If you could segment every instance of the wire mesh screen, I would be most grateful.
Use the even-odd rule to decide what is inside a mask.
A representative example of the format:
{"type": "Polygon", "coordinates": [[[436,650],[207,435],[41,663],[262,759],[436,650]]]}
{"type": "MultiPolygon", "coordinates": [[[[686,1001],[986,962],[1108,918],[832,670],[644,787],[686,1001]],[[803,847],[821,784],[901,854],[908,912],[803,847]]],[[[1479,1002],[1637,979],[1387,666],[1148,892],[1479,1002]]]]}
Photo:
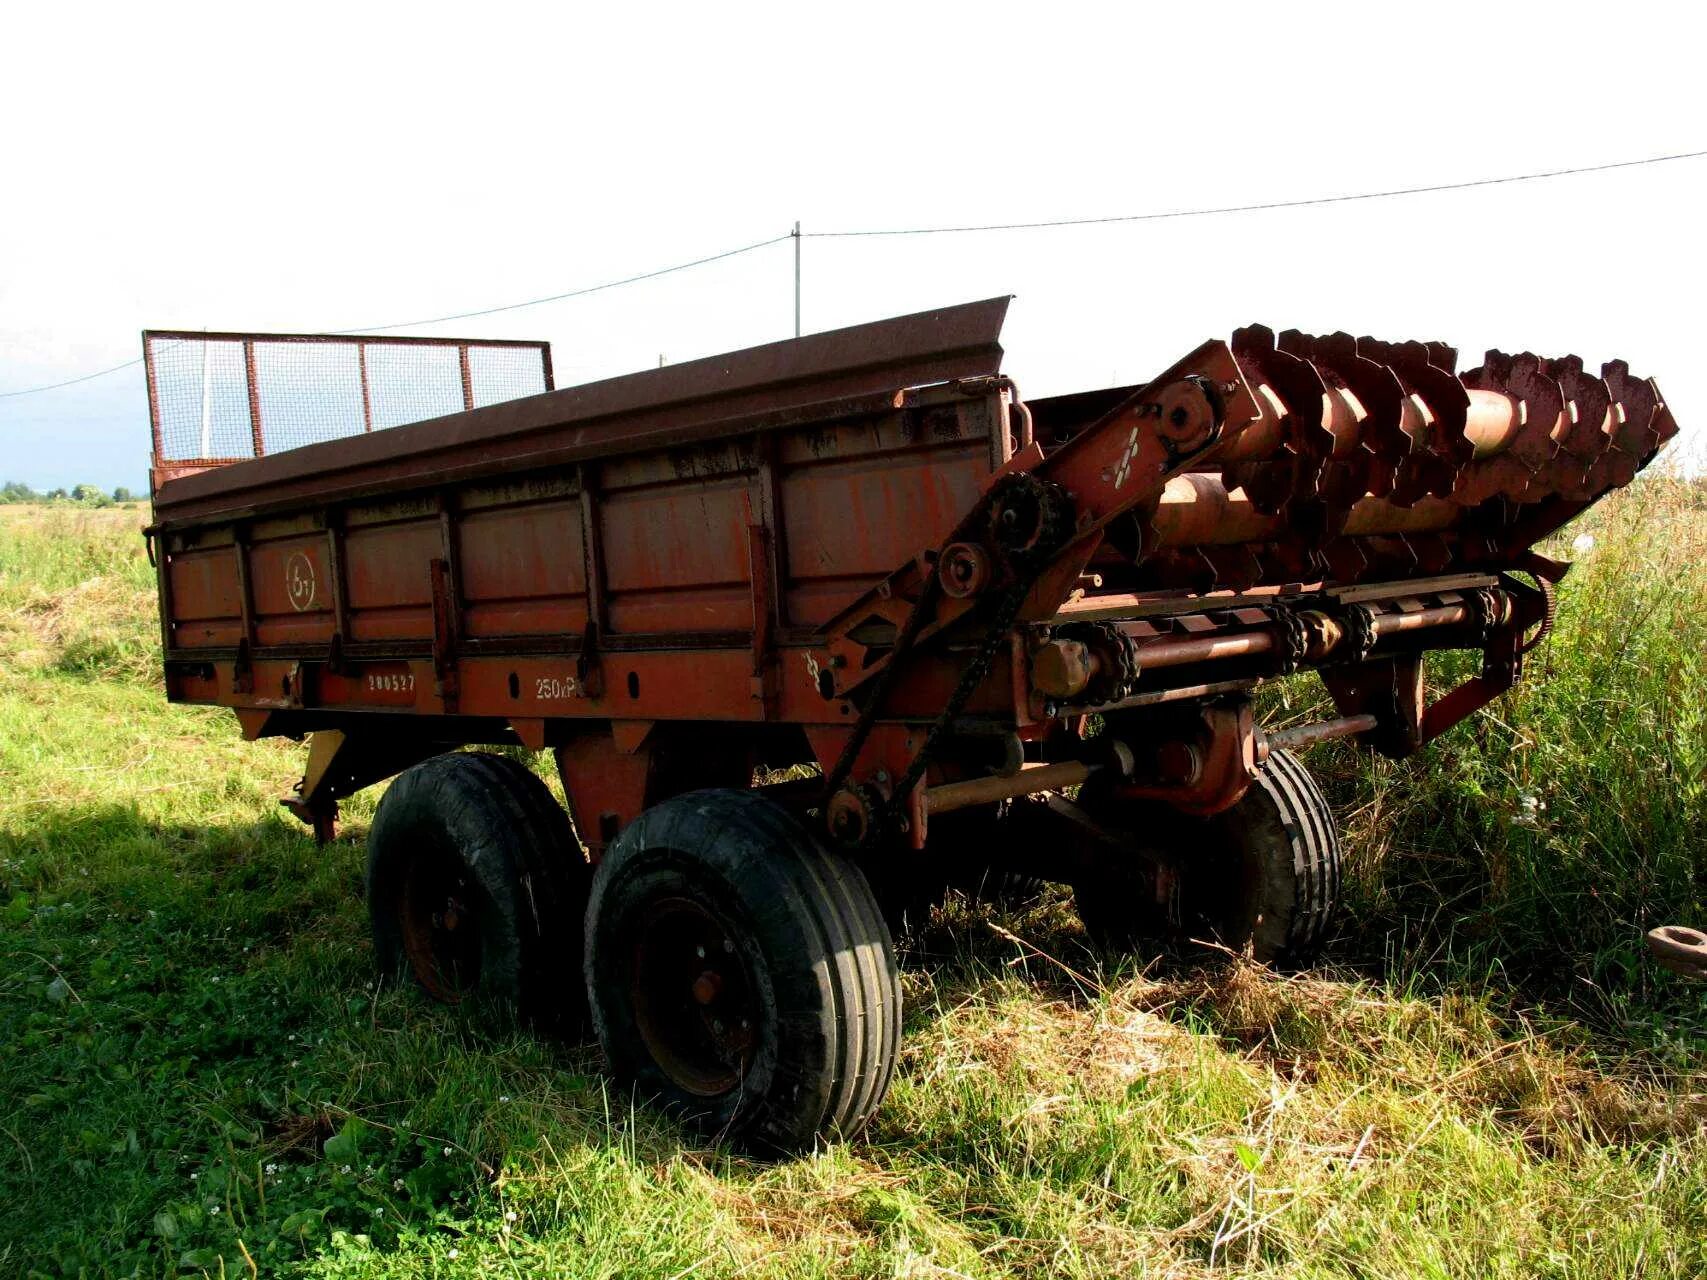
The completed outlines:
{"type": "Polygon", "coordinates": [[[211,464],[246,459],[541,393],[552,388],[549,343],[493,340],[146,331],[143,338],[156,467],[166,463],[211,464]]]}

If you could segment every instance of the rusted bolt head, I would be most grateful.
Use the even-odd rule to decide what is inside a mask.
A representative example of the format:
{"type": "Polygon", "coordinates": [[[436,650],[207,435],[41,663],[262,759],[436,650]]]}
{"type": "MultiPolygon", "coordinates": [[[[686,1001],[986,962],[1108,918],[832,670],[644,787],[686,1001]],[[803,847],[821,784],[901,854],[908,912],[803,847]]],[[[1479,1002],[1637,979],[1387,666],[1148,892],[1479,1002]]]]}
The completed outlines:
{"type": "Polygon", "coordinates": [[[1047,642],[1034,651],[1031,658],[1031,681],[1034,688],[1052,700],[1069,700],[1083,693],[1096,673],[1099,665],[1093,652],[1081,641],[1058,639],[1047,642]]]}

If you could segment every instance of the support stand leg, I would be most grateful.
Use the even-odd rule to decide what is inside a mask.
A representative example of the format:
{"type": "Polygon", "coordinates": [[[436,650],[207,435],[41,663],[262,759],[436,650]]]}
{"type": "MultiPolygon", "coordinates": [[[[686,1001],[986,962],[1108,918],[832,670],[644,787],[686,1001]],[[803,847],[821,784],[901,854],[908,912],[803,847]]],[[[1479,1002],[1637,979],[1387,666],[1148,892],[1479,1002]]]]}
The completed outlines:
{"type": "Polygon", "coordinates": [[[282,798],[280,804],[311,828],[318,843],[325,844],[335,839],[339,799],[409,767],[439,750],[434,743],[401,742],[388,738],[353,737],[339,730],[323,730],[311,734],[308,759],[302,779],[295,785],[294,794],[282,798]]]}

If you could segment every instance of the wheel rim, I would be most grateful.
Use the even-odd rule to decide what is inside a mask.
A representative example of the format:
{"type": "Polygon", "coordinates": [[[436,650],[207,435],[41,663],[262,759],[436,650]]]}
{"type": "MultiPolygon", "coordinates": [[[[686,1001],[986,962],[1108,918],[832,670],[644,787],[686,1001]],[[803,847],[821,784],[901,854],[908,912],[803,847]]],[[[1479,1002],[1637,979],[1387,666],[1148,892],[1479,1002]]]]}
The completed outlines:
{"type": "Polygon", "coordinates": [[[1086,887],[1092,903],[1081,902],[1081,913],[1097,909],[1096,895],[1107,894],[1142,906],[1133,919],[1133,936],[1171,936],[1217,942],[1237,948],[1243,945],[1257,923],[1263,871],[1260,859],[1244,848],[1213,820],[1188,820],[1154,806],[1123,804],[1103,793],[1080,797],[1082,806],[1118,827],[1141,835],[1148,854],[1122,863],[1086,887]]]}
{"type": "Polygon", "coordinates": [[[1263,869],[1260,860],[1248,851],[1226,844],[1214,844],[1218,836],[1205,832],[1205,842],[1211,846],[1194,860],[1178,859],[1171,868],[1174,879],[1168,901],[1170,925],[1188,937],[1200,936],[1236,948],[1244,946],[1259,921],[1263,869]]]}
{"type": "Polygon", "coordinates": [[[464,863],[446,850],[426,850],[409,862],[400,891],[400,911],[404,950],[417,981],[436,1000],[455,1005],[472,994],[479,982],[483,950],[479,886],[464,863]]]}
{"type": "Polygon", "coordinates": [[[739,1086],[758,1038],[758,1010],[754,986],[732,928],[700,902],[671,897],[650,904],[634,934],[629,994],[637,1028],[656,1065],[680,1088],[698,1096],[717,1097],[739,1086]]]}

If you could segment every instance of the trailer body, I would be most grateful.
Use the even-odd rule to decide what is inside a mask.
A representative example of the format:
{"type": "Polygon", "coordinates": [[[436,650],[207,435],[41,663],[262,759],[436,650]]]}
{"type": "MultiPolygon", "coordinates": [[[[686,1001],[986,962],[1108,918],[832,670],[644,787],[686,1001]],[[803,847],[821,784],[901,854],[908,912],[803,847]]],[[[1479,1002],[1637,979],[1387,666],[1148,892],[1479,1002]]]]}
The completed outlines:
{"type": "MultiPolygon", "coordinates": [[[[1084,713],[1064,661],[1134,670],[1099,706],[1225,684],[1335,657],[1328,674],[1350,712],[1384,720],[1362,734],[1401,752],[1441,729],[1480,689],[1428,714],[1359,696],[1428,627],[1431,642],[1461,645],[1540,621],[1536,594],[1499,575],[1535,564],[1528,546],[1644,463],[1673,428],[1654,387],[1610,365],[1611,382],[1583,375],[1580,362],[1500,357],[1456,380],[1445,348],[1242,332],[1233,345],[1209,344],[1148,388],[1116,388],[1025,405],[999,370],[1002,298],[544,394],[161,481],[154,494],[167,692],[176,701],[233,706],[250,736],[340,731],[344,787],[399,759],[398,743],[518,742],[559,749],[583,837],[599,847],[669,784],[651,779],[653,754],[703,753],[710,726],[742,727],[717,755],[788,755],[803,740],[826,771],[837,763],[941,549],[999,475],[1033,475],[1071,496],[1073,532],[1032,585],[1015,643],[999,646],[955,716],[990,719],[1034,740],[1084,713]],[[1153,416],[1169,395],[1186,429],[1153,416]],[[1051,626],[1083,636],[1045,648],[1051,626]]],[[[905,672],[889,682],[849,774],[906,775],[909,725],[929,724],[955,692],[967,649],[913,645],[905,672]]],[[[980,583],[937,602],[929,635],[976,612],[980,583]]],[[[951,562],[974,579],[993,570],[974,539],[949,549],[951,562]]],[[[339,785],[310,777],[303,812],[326,817],[339,785]]],[[[920,789],[909,826],[921,845],[928,820],[920,789]]],[[[927,765],[935,782],[965,773],[947,760],[927,765]]],[[[1212,806],[1238,789],[1197,785],[1212,806]]]]}
{"type": "MultiPolygon", "coordinates": [[[[1148,383],[1025,402],[999,366],[1006,299],[990,299],[481,407],[190,473],[157,453],[153,524],[167,693],[174,701],[233,707],[247,736],[314,736],[293,809],[329,837],[339,798],[440,752],[476,743],[554,750],[580,844],[595,864],[650,812],[688,795],[755,790],[873,877],[902,850],[933,852],[932,829],[950,815],[998,822],[980,848],[988,860],[1083,887],[1105,873],[1115,848],[1139,849],[1152,905],[1177,909],[1192,836],[1161,852],[1135,833],[1160,813],[1211,824],[1235,845],[1252,838],[1255,808],[1320,830],[1313,847],[1266,852],[1288,867],[1336,857],[1318,794],[1286,751],[1342,735],[1397,757],[1412,752],[1509,687],[1551,620],[1553,585],[1565,570],[1532,546],[1647,463],[1676,429],[1656,388],[1617,362],[1590,376],[1579,359],[1493,353],[1464,374],[1445,345],[1247,329],[1201,347],[1148,383]],[[1250,691],[1260,680],[1317,670],[1338,706],[1330,719],[1269,734],[1254,720],[1250,691]],[[1442,647],[1480,651],[1481,672],[1430,700],[1424,658],[1442,647]]],[[[1286,908],[1285,939],[1318,938],[1331,905],[1330,873],[1286,908]]],[[[682,978],[714,1004],[727,977],[682,978]]],[[[1242,903],[1245,937],[1262,936],[1264,910],[1242,903]]],[[[747,1060],[719,1037],[708,1061],[747,1060]]],[[[692,1058],[648,1040],[658,1063],[692,1058]]],[[[727,820],[765,824],[737,804],[727,820]]]]}

